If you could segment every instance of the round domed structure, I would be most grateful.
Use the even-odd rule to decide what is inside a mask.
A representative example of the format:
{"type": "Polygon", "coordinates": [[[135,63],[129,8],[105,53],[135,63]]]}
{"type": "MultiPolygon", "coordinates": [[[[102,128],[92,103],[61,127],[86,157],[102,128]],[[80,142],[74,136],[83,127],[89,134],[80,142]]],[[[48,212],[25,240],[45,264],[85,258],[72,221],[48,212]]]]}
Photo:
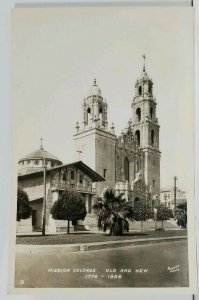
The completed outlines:
{"type": "Polygon", "coordinates": [[[151,78],[150,79],[147,73],[144,65],[142,72],[142,73],[138,79],[137,80],[135,84],[135,97],[139,97],[141,96],[148,95],[150,97],[154,96],[153,95],[153,82],[151,78]]]}
{"type": "Polygon", "coordinates": [[[101,96],[99,97],[103,96],[101,94],[101,90],[97,84],[96,81],[96,80],[95,78],[92,86],[90,89],[88,97],[93,96],[101,96]]]}
{"type": "Polygon", "coordinates": [[[23,168],[24,172],[21,173],[26,173],[32,171],[34,171],[33,172],[42,168],[43,168],[44,161],[47,168],[50,168],[58,166],[63,164],[58,158],[42,148],[44,147],[41,145],[40,149],[34,151],[26,155],[26,156],[19,160],[19,169],[22,170],[23,168]]]}
{"type": "Polygon", "coordinates": [[[144,62],[142,72],[138,78],[135,84],[135,87],[140,86],[138,85],[143,84],[147,82],[151,85],[153,85],[152,79],[149,77],[146,71],[145,63],[145,59],[146,59],[145,55],[143,55],[144,62]]]}

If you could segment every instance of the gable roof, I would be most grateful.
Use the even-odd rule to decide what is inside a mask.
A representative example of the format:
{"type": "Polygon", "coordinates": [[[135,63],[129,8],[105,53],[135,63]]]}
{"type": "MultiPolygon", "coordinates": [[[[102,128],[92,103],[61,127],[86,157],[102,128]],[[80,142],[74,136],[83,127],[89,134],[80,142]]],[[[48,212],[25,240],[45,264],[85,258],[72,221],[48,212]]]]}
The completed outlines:
{"type": "MultiPolygon", "coordinates": [[[[85,173],[95,182],[105,181],[104,177],[103,177],[96,172],[87,165],[81,161],[77,161],[69,164],[66,164],[58,166],[51,168],[47,168],[46,171],[48,173],[52,173],[50,172],[55,171],[65,167],[75,167],[79,169],[83,172],[85,173]]],[[[23,173],[20,174],[19,172],[18,177],[20,178],[24,178],[22,177],[30,176],[34,175],[35,176],[39,174],[42,174],[43,170],[43,169],[40,168],[36,170],[31,170],[31,168],[30,168],[27,173],[23,174],[23,173]]]]}

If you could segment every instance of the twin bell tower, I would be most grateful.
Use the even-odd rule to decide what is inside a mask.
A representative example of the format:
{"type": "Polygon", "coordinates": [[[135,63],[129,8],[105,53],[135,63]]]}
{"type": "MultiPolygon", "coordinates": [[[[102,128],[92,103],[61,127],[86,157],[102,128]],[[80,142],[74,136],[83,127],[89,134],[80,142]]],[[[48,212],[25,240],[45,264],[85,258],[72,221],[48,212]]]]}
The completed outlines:
{"type": "Polygon", "coordinates": [[[106,187],[114,188],[120,184],[124,187],[133,189],[134,183],[141,179],[143,183],[153,195],[159,196],[160,192],[160,161],[159,138],[159,127],[158,120],[156,116],[156,110],[157,102],[153,95],[153,82],[146,72],[145,63],[145,55],[142,73],[135,83],[135,94],[131,105],[132,117],[128,122],[128,126],[123,130],[120,136],[116,136],[113,122],[109,128],[107,116],[108,107],[106,99],[102,95],[101,91],[95,79],[88,94],[84,99],[82,105],[82,123],[76,123],[76,131],[74,138],[75,149],[77,156],[77,160],[81,160],[106,179],[104,182],[96,183],[96,192],[99,196],[106,187]]]}

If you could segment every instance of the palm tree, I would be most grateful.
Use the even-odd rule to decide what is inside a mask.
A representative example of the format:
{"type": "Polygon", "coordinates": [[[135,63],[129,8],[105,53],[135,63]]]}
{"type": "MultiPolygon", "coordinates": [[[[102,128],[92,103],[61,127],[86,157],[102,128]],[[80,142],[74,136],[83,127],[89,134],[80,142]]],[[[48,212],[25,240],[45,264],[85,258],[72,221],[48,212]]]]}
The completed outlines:
{"type": "Polygon", "coordinates": [[[116,196],[114,191],[111,189],[106,189],[103,195],[103,197],[98,199],[97,203],[93,205],[93,207],[98,213],[98,229],[104,231],[105,233],[107,229],[110,229],[110,235],[123,235],[123,230],[129,231],[129,224],[128,220],[133,220],[133,210],[132,203],[129,202],[124,199],[124,194],[119,194],[121,195],[116,196]]]}

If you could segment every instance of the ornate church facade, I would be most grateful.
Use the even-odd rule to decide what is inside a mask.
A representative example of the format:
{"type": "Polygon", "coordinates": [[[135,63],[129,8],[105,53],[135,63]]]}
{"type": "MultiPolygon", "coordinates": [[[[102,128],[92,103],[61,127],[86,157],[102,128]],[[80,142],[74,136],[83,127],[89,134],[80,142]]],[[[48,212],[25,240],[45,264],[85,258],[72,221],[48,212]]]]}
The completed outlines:
{"type": "Polygon", "coordinates": [[[65,189],[75,191],[81,194],[85,201],[86,208],[88,213],[84,224],[76,224],[83,226],[96,227],[96,216],[92,209],[96,195],[100,196],[107,187],[114,188],[117,193],[124,193],[127,199],[131,200],[134,204],[140,201],[145,201],[151,209],[160,201],[160,160],[159,139],[159,127],[158,120],[156,116],[156,108],[157,102],[153,95],[153,83],[146,71],[144,66],[141,75],[135,83],[135,94],[131,106],[131,118],[127,123],[126,127],[119,136],[116,135],[113,122],[109,127],[107,114],[108,110],[108,105],[95,79],[87,97],[83,99],[82,108],[82,121],[81,125],[77,122],[74,137],[75,152],[78,156],[75,163],[68,164],[64,164],[55,156],[43,149],[42,140],[40,149],[34,151],[19,160],[18,181],[18,186],[24,190],[28,195],[32,209],[32,216],[27,220],[21,220],[17,225],[18,232],[29,232],[35,230],[41,230],[44,211],[44,199],[46,199],[46,230],[49,232],[66,231],[66,225],[61,221],[52,219],[50,211],[53,204],[59,197],[65,189]],[[44,184],[44,172],[46,179],[46,184],[44,184]]]}
{"type": "Polygon", "coordinates": [[[159,200],[160,192],[160,159],[161,153],[159,147],[159,127],[158,120],[156,116],[156,107],[157,103],[153,93],[153,82],[147,73],[144,64],[141,76],[137,80],[135,84],[135,94],[131,106],[131,118],[128,122],[127,126],[118,137],[115,133],[114,123],[109,128],[107,116],[108,106],[107,102],[95,80],[87,97],[83,99],[82,110],[82,123],[77,122],[74,136],[75,150],[78,156],[81,152],[81,160],[106,179],[105,181],[96,183],[96,191],[99,196],[106,187],[111,187],[116,189],[116,191],[125,193],[127,197],[133,199],[134,202],[144,199],[149,200],[152,206],[159,200]]]}

